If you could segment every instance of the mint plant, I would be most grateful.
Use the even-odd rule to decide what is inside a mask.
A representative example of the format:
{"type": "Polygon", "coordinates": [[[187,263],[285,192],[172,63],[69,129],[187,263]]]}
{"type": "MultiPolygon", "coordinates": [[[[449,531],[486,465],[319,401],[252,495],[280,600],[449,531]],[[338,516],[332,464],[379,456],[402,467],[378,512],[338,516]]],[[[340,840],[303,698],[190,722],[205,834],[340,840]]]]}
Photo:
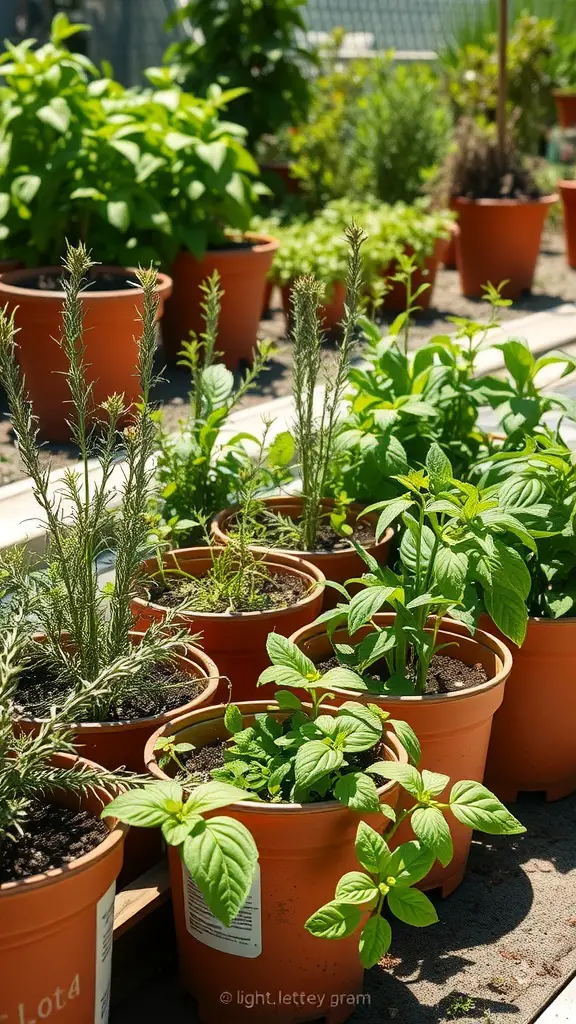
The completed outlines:
{"type": "Polygon", "coordinates": [[[252,835],[243,824],[230,817],[219,815],[205,818],[208,813],[237,802],[254,798],[241,789],[214,781],[199,785],[187,795],[176,780],[157,781],[122,793],[103,810],[102,817],[114,817],[129,825],[146,828],[160,827],[166,843],[176,848],[184,864],[203,896],[211,912],[228,928],[245,904],[251,887],[258,861],[258,852],[252,835]]]}
{"type": "Polygon", "coordinates": [[[427,896],[414,886],[425,878],[437,858],[445,868],[450,862],[454,853],[447,813],[465,825],[491,835],[519,835],[527,830],[488,789],[475,781],[461,781],[454,784],[447,799],[440,799],[450,780],[448,776],[425,770],[420,773],[414,766],[382,762],[368,767],[368,772],[397,781],[415,802],[399,813],[384,838],[363,820],[358,825],[355,848],[361,870],[347,872],[337,883],[334,900],[323,906],[306,921],[305,928],[318,938],[337,939],[348,937],[361,928],[359,940],[359,955],[363,966],[368,969],[378,963],[391,946],[392,937],[389,914],[406,924],[422,928],[438,921],[436,909],[427,896]],[[390,843],[399,828],[409,818],[416,839],[390,849],[390,843]]]}
{"type": "MultiPolygon", "coordinates": [[[[220,433],[232,412],[255,385],[267,366],[274,350],[270,342],[258,342],[252,364],[239,384],[235,385],[233,373],[218,360],[217,339],[222,295],[219,276],[216,272],[202,284],[205,331],[183,342],[179,364],[190,370],[192,384],[187,418],[180,422],[177,434],[167,432],[159,426],[157,438],[158,446],[156,479],[161,488],[160,495],[152,504],[151,538],[181,546],[202,538],[201,518],[209,519],[235,499],[241,473],[249,466],[250,460],[244,445],[245,441],[257,442],[251,435],[241,432],[223,441],[220,433]]],[[[278,484],[283,478],[282,470],[262,467],[262,487],[278,484]]]]}

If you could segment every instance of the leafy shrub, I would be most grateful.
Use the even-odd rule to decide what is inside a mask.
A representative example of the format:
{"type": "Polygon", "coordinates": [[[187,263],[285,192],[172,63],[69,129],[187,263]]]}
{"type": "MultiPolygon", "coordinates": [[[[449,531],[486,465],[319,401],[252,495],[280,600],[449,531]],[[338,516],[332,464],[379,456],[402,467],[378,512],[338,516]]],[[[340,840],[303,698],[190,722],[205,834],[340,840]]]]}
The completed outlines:
{"type": "Polygon", "coordinates": [[[189,38],[171,45],[164,59],[178,69],[178,78],[187,89],[197,94],[203,94],[214,81],[243,91],[234,101],[232,113],[235,120],[247,129],[249,142],[253,145],[264,135],[273,135],[285,126],[297,125],[305,121],[310,99],[310,85],[306,74],[315,64],[314,52],[299,45],[298,35],[304,32],[306,27],[300,10],[306,0],[216,0],[190,0],[168,18],[168,28],[185,23],[189,32],[189,38]]]}
{"type": "Polygon", "coordinates": [[[471,199],[504,198],[536,199],[541,196],[540,188],[528,163],[518,150],[512,129],[508,131],[504,155],[500,153],[495,125],[465,117],[457,124],[452,147],[438,173],[432,191],[439,203],[446,204],[452,197],[463,197],[471,199]]]}

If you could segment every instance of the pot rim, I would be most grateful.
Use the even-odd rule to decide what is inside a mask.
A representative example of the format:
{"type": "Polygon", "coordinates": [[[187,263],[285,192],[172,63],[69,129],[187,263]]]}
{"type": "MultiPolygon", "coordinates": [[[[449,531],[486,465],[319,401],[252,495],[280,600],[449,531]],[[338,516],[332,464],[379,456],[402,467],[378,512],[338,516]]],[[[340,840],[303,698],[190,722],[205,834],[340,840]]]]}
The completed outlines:
{"type": "MultiPolygon", "coordinates": [[[[365,691],[360,695],[356,692],[356,696],[379,698],[400,706],[408,704],[435,704],[469,699],[505,683],[512,669],[513,659],[510,649],[495,636],[485,630],[476,628],[474,636],[464,632],[464,626],[461,631],[440,628],[438,635],[463,638],[489,648],[500,660],[502,666],[493,677],[485,682],[463,690],[440,694],[414,694],[410,695],[374,694],[365,691]],[[477,637],[486,638],[491,642],[485,644],[477,637]]],[[[319,635],[327,635],[326,623],[312,624],[304,626],[289,638],[299,646],[300,636],[315,627],[315,632],[307,637],[307,640],[319,635]]],[[[353,691],[349,691],[330,685],[329,690],[340,695],[353,696],[353,691]]],[[[376,621],[385,617],[393,617],[394,613],[379,612],[373,617],[376,621]]],[[[445,619],[441,620],[451,627],[460,625],[457,620],[445,619]]],[[[339,632],[335,629],[334,636],[339,632]]]]}
{"type": "Polygon", "coordinates": [[[196,262],[201,263],[206,257],[217,256],[223,260],[231,257],[236,258],[240,255],[247,255],[274,252],[280,247],[280,241],[276,237],[263,233],[246,231],[242,233],[242,238],[253,243],[249,246],[236,249],[232,247],[222,248],[207,248],[203,256],[199,261],[188,249],[182,248],[176,257],[184,255],[189,256],[196,262]]]}
{"type": "MultiPolygon", "coordinates": [[[[59,882],[70,876],[79,874],[107,856],[110,850],[120,842],[125,837],[130,827],[114,818],[106,818],[105,823],[109,830],[108,836],[89,852],[81,855],[60,868],[51,868],[46,871],[20,879],[0,884],[0,898],[20,895],[29,890],[37,890],[59,882]]],[[[55,756],[63,759],[70,765],[74,762],[81,762],[97,768],[103,767],[94,762],[81,756],[63,753],[55,756]]],[[[111,796],[105,802],[111,802],[111,796]]]]}
{"type": "Polygon", "coordinates": [[[569,87],[553,89],[552,92],[553,97],[557,97],[576,98],[576,86],[571,88],[569,87]]]}
{"type": "MultiPolygon", "coordinates": [[[[326,813],[349,810],[336,799],[305,804],[298,803],[276,804],[253,801],[242,801],[228,805],[229,809],[256,814],[261,812],[267,814],[326,813]]],[[[195,723],[188,721],[196,713],[192,712],[168,723],[153,734],[147,741],[144,751],[144,762],[147,769],[154,778],[165,780],[171,778],[158,766],[154,752],[154,746],[162,734],[172,735],[195,723]]],[[[395,733],[391,730],[385,734],[384,747],[394,751],[395,763],[408,764],[408,755],[395,733]]],[[[243,713],[256,714],[268,710],[275,701],[240,701],[237,706],[243,713]],[[256,709],[246,713],[245,708],[256,709]]],[[[398,784],[396,780],[390,780],[377,788],[379,797],[391,793],[398,784]]],[[[228,704],[212,705],[209,709],[198,709],[212,712],[214,718],[223,718],[228,704]]],[[[335,714],[339,707],[321,704],[319,710],[329,714],[335,714]]],[[[359,821],[361,812],[353,812],[359,815],[359,821]]]]}
{"type": "MultiPolygon", "coordinates": [[[[562,179],[557,181],[557,186],[561,192],[565,190],[568,191],[576,190],[576,179],[562,179]]],[[[576,91],[574,96],[576,100],[576,91]]]]}
{"type": "MultiPolygon", "coordinates": [[[[29,298],[43,301],[56,299],[61,302],[65,293],[63,289],[36,289],[19,286],[17,282],[20,279],[43,274],[62,274],[63,268],[55,265],[38,267],[17,269],[3,273],[0,282],[0,291],[6,292],[8,296],[29,298]]],[[[135,295],[143,295],[143,289],[138,283],[127,288],[102,291],[88,287],[81,295],[83,301],[90,300],[104,301],[106,298],[117,299],[124,297],[131,298],[135,295]]],[[[155,292],[161,297],[167,298],[172,289],[172,280],[170,276],[158,271],[158,286],[155,292]]],[[[118,276],[127,273],[136,273],[137,268],[111,265],[99,265],[94,268],[97,274],[111,272],[118,276]]]]}
{"type": "Polygon", "coordinates": [[[536,199],[527,199],[523,200],[508,198],[502,198],[496,199],[486,198],[472,199],[462,196],[456,196],[453,201],[457,204],[456,209],[461,205],[466,207],[475,206],[493,207],[497,208],[504,207],[525,207],[543,205],[550,205],[558,201],[559,197],[558,193],[554,192],[540,197],[536,199]]]}
{"type": "MultiPolygon", "coordinates": [[[[303,576],[307,576],[313,581],[309,592],[293,604],[277,608],[252,611],[224,612],[184,611],[179,612],[175,619],[176,623],[186,622],[192,619],[201,621],[214,622],[221,621],[246,622],[259,621],[264,617],[276,617],[281,613],[301,608],[317,599],[319,590],[327,578],[322,571],[293,552],[276,551],[272,549],[261,549],[250,546],[251,551],[263,552],[264,556],[263,561],[270,566],[280,570],[288,568],[297,571],[303,576]],[[287,564],[275,560],[278,553],[284,558],[287,564]]],[[[162,559],[179,554],[191,554],[195,557],[209,558],[209,552],[220,552],[224,549],[215,545],[214,547],[197,547],[178,549],[165,553],[162,559]]],[[[136,596],[132,601],[132,606],[140,611],[150,607],[156,612],[166,614],[168,608],[136,596]]],[[[149,559],[142,563],[141,569],[158,560],[149,559]]]]}
{"type": "MultiPolygon", "coordinates": [[[[113,732],[120,731],[127,732],[148,727],[153,728],[158,723],[162,724],[193,710],[198,706],[198,700],[208,694],[211,698],[215,696],[222,676],[218,674],[218,669],[215,663],[204,651],[190,643],[183,642],[185,653],[179,656],[204,670],[207,686],[194,698],[185,704],[158,715],[128,720],[93,722],[70,722],[69,726],[71,730],[84,735],[88,735],[102,731],[113,732]],[[199,658],[195,663],[195,656],[199,658]]],[[[43,723],[46,719],[23,715],[18,715],[15,721],[24,722],[43,723]]],[[[144,635],[144,631],[131,630],[131,635],[136,637],[144,635]]],[[[42,634],[35,634],[34,639],[41,639],[42,634]]]]}
{"type": "MultiPolygon", "coordinates": [[[[257,552],[268,552],[297,557],[302,560],[312,557],[319,560],[327,558],[334,559],[342,559],[356,553],[353,547],[331,552],[327,551],[296,550],[277,547],[272,548],[255,545],[250,545],[251,550],[257,552]]],[[[226,522],[236,513],[238,506],[230,506],[215,515],[210,526],[213,536],[228,538],[226,522]]],[[[366,545],[366,550],[370,552],[376,548],[390,543],[394,535],[393,527],[388,527],[385,533],[379,540],[375,539],[366,545]]],[[[273,495],[262,499],[265,504],[270,505],[282,502],[302,502],[302,498],[298,495],[273,495]]],[[[364,519],[370,522],[377,522],[378,518],[376,513],[361,514],[362,510],[366,507],[360,503],[352,503],[349,507],[349,513],[358,512],[356,519],[364,519]]],[[[331,498],[323,498],[321,504],[334,506],[335,500],[331,498]]]]}

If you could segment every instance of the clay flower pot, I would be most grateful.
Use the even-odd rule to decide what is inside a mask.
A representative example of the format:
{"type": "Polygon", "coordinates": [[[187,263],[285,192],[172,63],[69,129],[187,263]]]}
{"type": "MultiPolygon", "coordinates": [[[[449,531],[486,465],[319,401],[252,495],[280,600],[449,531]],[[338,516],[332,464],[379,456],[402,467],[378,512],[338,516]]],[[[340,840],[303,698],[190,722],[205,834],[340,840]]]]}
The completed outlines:
{"type": "Polygon", "coordinates": [[[553,93],[558,118],[561,128],[568,129],[576,126],[576,90],[554,90],[553,93]]]}
{"type": "MultiPolygon", "coordinates": [[[[365,570],[365,564],[352,546],[336,551],[286,551],[281,552],[303,560],[319,569],[327,580],[342,583],[351,578],[362,575],[365,570]]],[[[302,498],[295,496],[280,496],[263,499],[266,505],[272,511],[297,520],[302,514],[302,498]]],[[[212,532],[215,542],[225,546],[229,541],[229,530],[236,511],[233,507],[221,511],[212,522],[212,532]]],[[[389,527],[382,539],[363,545],[380,564],[385,565],[388,559],[394,531],[389,527]]],[[[348,522],[352,526],[359,517],[377,525],[378,514],[362,515],[363,505],[353,503],[348,510],[348,522]]],[[[338,601],[337,592],[326,586],[324,596],[323,609],[333,607],[338,601]]],[[[335,504],[334,499],[324,499],[322,504],[325,511],[332,509],[335,504]]],[[[273,549],[254,547],[254,551],[260,553],[270,550],[275,553],[278,549],[273,549]]]]}
{"type": "MultiPolygon", "coordinates": [[[[451,648],[443,652],[470,665],[482,664],[488,677],[487,683],[446,694],[395,697],[353,694],[330,687],[338,702],[348,699],[377,704],[390,713],[392,717],[406,721],[414,730],[421,744],[422,755],[419,767],[448,775],[453,783],[463,779],[483,782],[493,716],[504,698],[504,687],[512,666],[512,657],[507,647],[495,637],[478,629],[473,639],[458,622],[446,619],[438,632],[438,643],[451,643],[451,648]]],[[[426,889],[441,888],[443,897],[454,891],[464,878],[472,836],[471,830],[450,816],[450,824],[454,847],[454,858],[445,869],[437,862],[420,886],[426,889]]],[[[290,637],[306,655],[316,662],[321,662],[333,654],[333,648],[324,624],[313,624],[290,637]]],[[[333,643],[357,643],[370,631],[370,627],[363,627],[351,639],[345,629],[335,630],[333,643]]],[[[409,825],[402,825],[394,839],[395,844],[414,838],[409,825]]],[[[373,618],[378,625],[388,626],[394,621],[394,613],[378,613],[373,618]]]]}
{"type": "Polygon", "coordinates": [[[564,229],[567,259],[568,263],[571,268],[576,269],[576,180],[563,180],[558,182],[558,186],[562,200],[564,229]]]}
{"type": "MultiPolygon", "coordinates": [[[[346,290],[345,282],[336,281],[326,289],[328,301],[320,306],[319,314],[322,321],[322,325],[325,330],[334,330],[342,322],[345,310],[346,290]]],[[[291,304],[292,284],[281,286],[282,302],[288,324],[291,319],[291,304]]]]}
{"type": "Polygon", "coordinates": [[[496,285],[507,279],[502,295],[512,299],[519,299],[523,292],[531,289],[544,225],[549,208],[559,197],[555,193],[536,200],[492,199],[471,200],[460,197],[454,200],[458,215],[459,232],[456,238],[456,251],[462,294],[472,297],[482,297],[482,287],[489,282],[496,285]]]}
{"type": "Polygon", "coordinates": [[[205,328],[201,305],[203,297],[199,286],[217,269],[220,275],[220,286],[224,292],[218,329],[218,349],[222,351],[227,365],[233,370],[240,360],[251,360],[263,307],[266,279],[279,243],[276,239],[265,235],[246,234],[246,244],[231,245],[226,249],[209,250],[200,261],[184,250],[178,255],[171,269],[174,285],[172,298],[167,302],[162,330],[166,358],[170,361],[177,360],[183,341],[188,339],[190,330],[200,334],[205,328]]]}
{"type": "MultiPolygon", "coordinates": [[[[93,850],[62,867],[18,881],[0,884],[0,1020],[16,1024],[55,1018],[66,1024],[104,1024],[108,1017],[115,883],[122,864],[122,849],[127,827],[107,818],[108,837],[93,850]]],[[[111,800],[102,792],[101,799],[94,793],[81,798],[81,807],[99,816],[103,805],[111,800]]],[[[58,766],[69,767],[76,761],[73,756],[61,754],[53,760],[58,766]]],[[[63,797],[60,801],[68,806],[78,806],[78,797],[63,797]]]]}
{"type": "MultiPolygon", "coordinates": [[[[70,440],[70,430],[66,420],[70,418],[70,393],[64,374],[68,367],[65,354],[54,339],[61,336],[64,293],[61,289],[43,289],[31,286],[42,277],[57,280],[62,274],[61,266],[12,271],[0,276],[0,306],[7,306],[9,313],[15,310],[19,362],[25,377],[34,412],[39,420],[40,438],[54,442],[64,442],[70,440]]],[[[87,378],[93,386],[94,403],[96,408],[113,393],[123,393],[127,407],[140,400],[140,387],[136,376],[139,332],[137,317],[143,310],[143,289],[127,281],[137,282],[133,270],[114,267],[96,267],[89,273],[94,284],[83,293],[82,302],[84,314],[87,378]],[[98,280],[105,282],[105,288],[98,288],[98,280]]],[[[159,274],[160,315],[164,299],[170,294],[172,283],[168,276],[159,274]]]]}
{"type": "MultiPolygon", "coordinates": [[[[73,723],[74,741],[81,755],[111,770],[125,766],[128,770],[141,774],[144,766],[143,755],[145,743],[151,734],[161,726],[171,720],[206,704],[214,704],[225,697],[226,687],[219,677],[219,670],[212,660],[202,651],[189,645],[185,654],[175,659],[180,669],[192,676],[207,679],[206,688],[188,703],[159,715],[127,721],[73,723]]],[[[156,833],[140,828],[132,829],[127,839],[121,884],[131,881],[154,864],[160,858],[162,850],[156,833]]],[[[40,726],[40,720],[21,716],[17,722],[22,731],[37,732],[40,726]]],[[[138,643],[138,634],[134,632],[133,641],[138,643]]]]}
{"type": "MultiPolygon", "coordinates": [[[[428,310],[430,306],[436,277],[439,265],[443,262],[449,243],[449,239],[439,238],[435,241],[434,252],[418,266],[412,277],[412,294],[424,283],[431,285],[417,298],[417,305],[424,311],[428,310]]],[[[397,313],[402,312],[406,309],[406,288],[401,282],[389,280],[391,287],[384,297],[382,309],[397,313]]],[[[392,262],[383,269],[380,276],[389,279],[397,272],[398,266],[396,262],[392,262]]],[[[410,247],[406,247],[406,255],[414,255],[414,250],[410,247]]]]}
{"type": "MultiPolygon", "coordinates": [[[[198,1001],[199,1016],[204,1024],[270,1024],[271,1019],[282,1024],[321,1020],[333,1024],[345,1021],[353,1012],[351,1005],[334,1005],[332,998],[336,993],[361,994],[364,973],[358,958],[357,935],[333,943],[315,938],[303,929],[306,919],[325,902],[333,898],[335,886],[344,871],[357,869],[354,850],[356,830],[361,817],[381,832],[386,822],[380,814],[358,815],[333,800],[310,804],[237,803],[220,811],[242,822],[251,831],[259,851],[259,867],[249,901],[238,919],[242,925],[227,929],[216,923],[203,907],[175,848],[169,850],[172,891],[182,982],[198,1001]],[[268,992],[304,993],[311,1001],[248,1006],[239,1003],[237,992],[268,992]],[[221,997],[224,990],[232,994],[230,1003],[221,997]]],[[[147,767],[156,778],[167,778],[155,762],[154,745],[160,735],[172,735],[201,747],[225,737],[224,706],[207,709],[182,717],[153,736],[146,747],[147,767]]],[[[406,753],[392,734],[386,739],[385,758],[406,763],[406,753]]],[[[378,789],[382,801],[396,806],[398,795],[397,785],[389,782],[378,789]]],[[[260,701],[239,705],[245,719],[266,711],[269,702],[260,701]]],[[[333,713],[334,708],[324,707],[323,713],[333,713]]]]}
{"type": "Polygon", "coordinates": [[[2,259],[0,262],[0,278],[5,274],[11,271],[20,269],[22,265],[20,261],[11,259],[2,259]]]}
{"type": "MultiPolygon", "coordinates": [[[[275,631],[285,636],[314,620],[321,611],[324,577],[321,571],[305,561],[273,552],[263,555],[263,562],[272,572],[301,579],[306,585],[306,595],[291,606],[260,611],[215,613],[188,611],[179,613],[175,620],[178,625],[186,628],[193,634],[201,633],[202,649],[216,659],[221,675],[230,679],[232,701],[254,699],[258,694],[256,683],[259,676],[268,663],[266,640],[269,633],[275,631]]],[[[178,567],[195,576],[205,576],[220,553],[218,548],[197,547],[169,552],[163,558],[164,568],[178,567]]],[[[131,604],[137,629],[144,630],[154,621],[162,621],[166,615],[165,607],[137,597],[131,604]]],[[[142,572],[148,578],[158,571],[158,560],[151,559],[143,563],[142,572]]]]}
{"type": "MultiPolygon", "coordinates": [[[[550,802],[565,797],[576,791],[576,746],[573,714],[575,687],[576,645],[576,618],[554,619],[529,619],[525,642],[520,649],[513,645],[513,668],[507,684],[504,700],[494,719],[486,771],[486,784],[504,801],[515,801],[520,791],[542,791],[550,802]],[[538,743],[534,738],[536,722],[538,731],[538,743]]],[[[485,615],[480,624],[503,640],[491,620],[485,615]]]]}

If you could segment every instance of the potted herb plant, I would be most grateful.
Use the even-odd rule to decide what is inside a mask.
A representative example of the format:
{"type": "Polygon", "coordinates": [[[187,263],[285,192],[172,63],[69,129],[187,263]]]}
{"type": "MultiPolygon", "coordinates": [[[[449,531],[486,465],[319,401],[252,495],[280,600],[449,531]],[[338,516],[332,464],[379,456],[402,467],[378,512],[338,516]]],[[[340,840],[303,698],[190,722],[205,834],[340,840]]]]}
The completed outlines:
{"type": "MultiPolygon", "coordinates": [[[[380,562],[386,561],[392,535],[390,529],[383,538],[375,538],[376,521],[361,508],[327,498],[326,494],[329,467],[334,454],[339,408],[345,391],[360,313],[358,300],[362,281],[361,248],[364,237],[362,230],[354,225],[347,230],[350,250],[347,278],[347,304],[334,375],[327,377],[321,413],[317,416],[318,396],[316,389],[320,375],[322,330],[319,312],[323,291],[322,286],[312,278],[304,277],[295,282],[293,299],[294,381],[293,387],[296,406],[293,441],[289,432],[282,436],[286,444],[294,447],[301,479],[301,496],[262,498],[260,514],[253,515],[251,540],[256,549],[290,551],[319,568],[330,581],[342,582],[361,569],[361,562],[350,538],[362,540],[380,562]]],[[[217,544],[228,544],[234,535],[239,509],[229,507],[215,518],[212,528],[217,544]]]]}
{"type": "MultiPolygon", "coordinates": [[[[180,421],[177,433],[170,433],[159,427],[157,439],[156,482],[161,486],[160,495],[153,498],[152,511],[154,536],[158,543],[167,539],[173,547],[202,539],[202,527],[198,518],[209,519],[234,497],[239,487],[241,474],[249,468],[250,459],[242,442],[253,439],[249,435],[241,433],[222,440],[221,434],[231,413],[256,383],[260,374],[266,369],[273,350],[271,343],[261,342],[257,344],[252,367],[247,370],[241,382],[236,386],[232,372],[217,360],[218,325],[223,294],[219,286],[219,277],[216,273],[202,285],[205,328],[200,337],[194,336],[183,345],[180,364],[190,369],[192,385],[186,419],[180,421]]],[[[266,483],[273,485],[283,478],[280,468],[278,473],[263,467],[266,483]]]]}
{"type": "MultiPolygon", "coordinates": [[[[275,705],[256,703],[208,709],[171,724],[150,739],[145,756],[150,771],[160,781],[151,787],[121,795],[109,810],[127,822],[161,827],[168,841],[181,972],[184,984],[197,998],[202,1020],[270,1021],[270,1004],[243,1005],[236,992],[266,988],[302,993],[305,1003],[283,1000],[273,1005],[274,1016],[287,1024],[316,1019],[324,1006],[331,1006],[330,1019],[344,1021],[353,1013],[350,1003],[333,1002],[336,993],[361,993],[364,967],[375,965],[390,946],[390,926],[384,914],[390,911],[401,920],[421,927],[438,919],[426,895],[411,887],[425,877],[437,856],[447,862],[451,854],[450,827],[443,815],[491,833],[519,834],[525,829],[483,786],[469,781],[457,783],[447,797],[441,798],[449,777],[414,768],[394,734],[395,730],[418,756],[417,740],[403,722],[391,722],[384,711],[349,701],[338,708],[323,705],[315,683],[307,682],[311,704],[303,705],[292,691],[280,690],[275,705]],[[410,817],[425,840],[412,840],[391,851],[380,833],[392,820],[390,839],[398,826],[410,817]],[[411,794],[410,806],[397,815],[398,782],[411,794]],[[317,937],[343,939],[337,944],[317,942],[317,937]],[[363,924],[359,947],[351,936],[363,924]],[[228,814],[213,816],[214,811],[228,805],[228,814]],[[367,874],[357,871],[357,859],[367,874]]],[[[351,672],[338,667],[324,676],[326,689],[351,672]]],[[[285,638],[270,636],[279,656],[289,646],[285,638]]],[[[291,670],[286,667],[285,682],[290,683],[291,670]]]]}
{"type": "Polygon", "coordinates": [[[556,52],[553,64],[553,76],[557,87],[553,92],[558,118],[561,128],[566,129],[573,128],[576,124],[576,77],[574,71],[574,62],[576,58],[576,48],[573,36],[566,33],[556,39],[556,52]]]}
{"type": "MultiPolygon", "coordinates": [[[[483,482],[498,488],[501,502],[515,515],[520,508],[525,523],[536,539],[535,549],[522,554],[531,583],[527,599],[529,615],[526,636],[521,648],[513,647],[514,663],[501,709],[496,713],[487,764],[487,780],[505,800],[515,800],[520,791],[544,791],[548,800],[560,799],[576,790],[576,761],[570,715],[566,712],[572,699],[573,664],[576,650],[576,593],[573,583],[576,566],[576,546],[574,532],[576,512],[576,465],[573,452],[558,438],[540,432],[527,438],[522,451],[498,454],[484,464],[483,482]],[[535,746],[533,740],[533,723],[535,713],[544,726],[542,741],[535,746]]],[[[493,622],[486,616],[480,620],[483,628],[496,632],[493,622]]]]}
{"type": "Polygon", "coordinates": [[[53,710],[36,735],[26,734],[15,728],[18,676],[28,636],[23,626],[23,608],[3,617],[0,632],[0,915],[2,922],[0,1016],[7,1020],[42,1018],[64,1010],[63,1016],[76,1021],[105,1020],[110,996],[110,962],[115,883],[122,864],[123,842],[127,828],[112,817],[103,822],[99,813],[126,780],[126,773],[109,771],[76,755],[69,720],[76,715],[75,700],[71,695],[58,711],[53,710]]]}
{"type": "Polygon", "coordinates": [[[573,167],[569,168],[563,179],[558,181],[557,186],[561,197],[563,213],[563,221],[567,262],[571,268],[576,269],[576,181],[573,167]]]}
{"type": "Polygon", "coordinates": [[[457,262],[463,294],[479,298],[486,283],[506,282],[503,293],[507,298],[518,299],[523,292],[531,288],[545,220],[550,206],[557,201],[557,194],[543,195],[509,133],[504,154],[500,151],[494,125],[481,124],[470,118],[464,118],[455,131],[454,144],[441,169],[438,181],[438,194],[444,202],[453,201],[458,217],[459,230],[456,239],[457,262]]]}
{"type": "Polygon", "coordinates": [[[15,551],[0,567],[0,587],[10,599],[23,601],[30,610],[30,641],[16,696],[22,727],[38,732],[51,709],[74,693],[76,718],[72,729],[82,752],[111,770],[122,764],[136,771],[140,769],[144,738],[163,720],[214,698],[219,686],[218,668],[184,635],[156,628],[141,636],[134,634],[130,603],[136,592],[138,571],[148,536],[147,508],[156,435],[150,404],[158,300],[156,273],[152,270],[138,272],[144,298],[138,368],[142,402],[122,433],[118,430],[124,411],[122,396],[112,395],[105,405],[99,438],[89,427],[94,414],[92,392],[86,377],[82,338],[83,322],[81,296],[83,279],[91,264],[83,245],[68,251],[62,346],[67,360],[71,428],[82,457],[83,472],[69,471],[64,479],[61,496],[55,500],[49,492],[49,471],[41,464],[30,400],[18,367],[13,316],[0,312],[0,379],[5,389],[22,460],[47,525],[46,568],[29,563],[23,551],[15,551]],[[108,549],[116,554],[115,582],[102,590],[98,574],[98,556],[108,549]],[[100,480],[91,479],[89,460],[93,453],[99,458],[100,480]],[[62,498],[70,502],[68,515],[62,515],[62,498]],[[121,499],[119,509],[110,506],[115,495],[121,499]],[[124,467],[114,466],[120,455],[125,457],[124,467]]]}
{"type": "MultiPolygon", "coordinates": [[[[400,515],[404,529],[399,551],[400,571],[396,573],[363,553],[369,570],[364,577],[364,589],[323,616],[319,622],[293,636],[296,661],[301,652],[316,665],[318,675],[327,661],[353,668],[367,687],[363,700],[374,702],[409,722],[421,740],[423,762],[433,771],[460,773],[481,783],[483,778],[493,715],[502,702],[513,659],[506,645],[488,633],[478,630],[470,637],[478,610],[475,586],[482,591],[484,604],[505,636],[521,645],[525,637],[527,617],[525,601],[531,583],[523,557],[510,542],[510,536],[517,538],[523,548],[533,552],[535,545],[522,513],[514,514],[493,488],[489,493],[454,479],[449,461],[436,443],[429,449],[425,471],[416,471],[400,478],[407,490],[399,497],[381,503],[380,533],[400,515]]],[[[469,834],[457,827],[454,834],[455,855],[448,870],[436,868],[427,878],[427,886],[441,886],[446,896],[464,877],[470,842],[469,834]]],[[[271,680],[273,672],[261,676],[261,684],[271,680]]]]}

